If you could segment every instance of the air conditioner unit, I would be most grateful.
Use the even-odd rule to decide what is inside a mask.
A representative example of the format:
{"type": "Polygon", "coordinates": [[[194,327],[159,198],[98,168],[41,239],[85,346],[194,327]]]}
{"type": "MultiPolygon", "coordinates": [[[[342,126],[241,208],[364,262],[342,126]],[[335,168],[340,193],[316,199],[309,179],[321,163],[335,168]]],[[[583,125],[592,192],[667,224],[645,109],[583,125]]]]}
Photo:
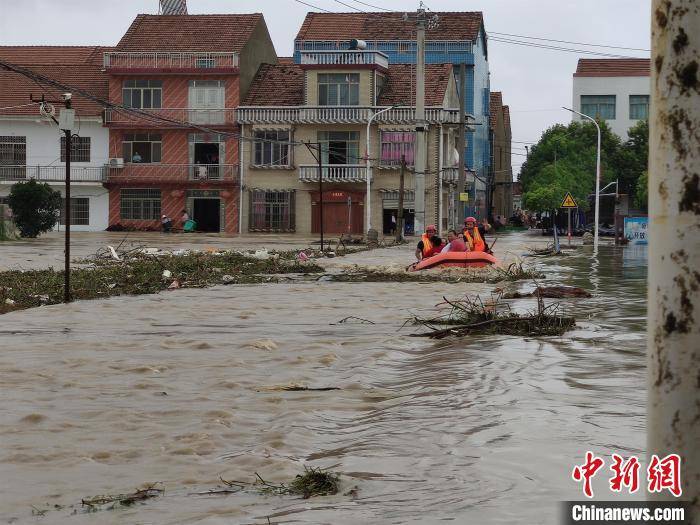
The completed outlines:
{"type": "Polygon", "coordinates": [[[124,159],[122,158],[110,158],[109,161],[109,167],[114,168],[123,168],[124,166],[124,159]]]}

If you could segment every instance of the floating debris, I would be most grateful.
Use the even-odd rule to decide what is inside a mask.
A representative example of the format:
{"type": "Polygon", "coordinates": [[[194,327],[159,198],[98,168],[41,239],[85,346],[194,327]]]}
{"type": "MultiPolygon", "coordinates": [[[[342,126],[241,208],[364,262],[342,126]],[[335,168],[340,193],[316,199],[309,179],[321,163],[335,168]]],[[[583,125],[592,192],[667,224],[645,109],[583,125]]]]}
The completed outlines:
{"type": "Polygon", "coordinates": [[[579,287],[561,286],[538,287],[531,292],[527,293],[515,292],[507,293],[502,296],[503,299],[512,299],[538,297],[545,298],[576,298],[581,297],[588,298],[592,297],[591,293],[584,289],[579,287]]]}
{"type": "Polygon", "coordinates": [[[120,506],[125,507],[131,506],[138,502],[142,502],[154,498],[161,496],[165,493],[164,489],[158,488],[153,484],[143,489],[139,489],[132,493],[112,495],[101,495],[82,499],[81,504],[90,512],[98,510],[112,510],[120,506]]]}
{"type": "MultiPolygon", "coordinates": [[[[338,493],[340,476],[335,473],[319,468],[304,466],[304,474],[298,474],[289,484],[268,482],[255,472],[256,480],[252,483],[240,481],[227,480],[220,478],[226,487],[235,487],[234,493],[244,489],[252,490],[262,494],[275,495],[299,495],[306,499],[317,496],[334,495],[338,493]]],[[[212,494],[219,493],[217,488],[203,494],[212,494]]]]}

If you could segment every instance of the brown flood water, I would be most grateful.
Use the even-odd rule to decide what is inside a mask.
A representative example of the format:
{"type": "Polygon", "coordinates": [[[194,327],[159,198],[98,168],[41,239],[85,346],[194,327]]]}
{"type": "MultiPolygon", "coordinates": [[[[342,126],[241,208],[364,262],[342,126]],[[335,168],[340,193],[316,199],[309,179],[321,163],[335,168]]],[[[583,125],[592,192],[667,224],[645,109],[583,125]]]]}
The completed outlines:
{"type": "MultiPolygon", "coordinates": [[[[645,392],[646,254],[643,248],[602,246],[597,264],[591,265],[590,250],[572,256],[535,261],[547,275],[546,282],[583,286],[597,294],[591,299],[564,300],[561,305],[578,318],[578,327],[564,336],[537,339],[499,336],[436,342],[406,337],[414,328],[401,326],[409,315],[432,310],[443,294],[457,298],[468,292],[488,295],[495,285],[324,282],[222,287],[50,306],[0,317],[0,523],[51,523],[264,524],[268,523],[353,523],[556,523],[558,501],[583,497],[569,475],[588,449],[600,454],[640,454],[645,442],[645,392]],[[252,480],[255,472],[272,481],[288,481],[306,465],[330,468],[341,473],[343,492],[357,485],[357,497],[338,495],[307,500],[242,493],[225,496],[191,495],[217,486],[218,478],[252,480]],[[31,516],[31,507],[77,504],[82,497],[131,491],[147,482],[163,482],[166,496],[126,509],[71,515],[72,509],[50,511],[42,518],[31,516]],[[315,387],[338,386],[342,390],[319,392],[282,392],[269,388],[294,383],[315,387]],[[337,323],[350,314],[370,320],[376,324],[337,323]]],[[[410,262],[412,247],[373,252],[367,257],[376,264],[410,262]]],[[[517,250],[535,238],[514,234],[499,240],[503,249],[517,250]]],[[[606,475],[596,477],[593,489],[605,500],[606,475]]],[[[527,300],[514,303],[516,310],[533,307],[527,300]]]]}

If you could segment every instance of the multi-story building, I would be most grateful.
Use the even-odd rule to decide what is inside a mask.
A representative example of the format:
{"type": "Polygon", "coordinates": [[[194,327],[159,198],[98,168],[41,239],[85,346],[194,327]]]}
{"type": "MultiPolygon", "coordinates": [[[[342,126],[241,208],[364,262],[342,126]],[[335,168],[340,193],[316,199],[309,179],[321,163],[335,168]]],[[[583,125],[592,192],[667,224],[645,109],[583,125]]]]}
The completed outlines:
{"type": "Polygon", "coordinates": [[[157,230],[162,214],[172,217],[177,226],[184,210],[195,219],[201,231],[236,233],[239,229],[239,197],[240,191],[238,137],[235,109],[246,95],[261,62],[276,63],[277,58],[262,14],[230,15],[139,15],[114,49],[104,53],[104,69],[109,78],[109,102],[139,110],[106,109],[104,118],[109,131],[109,168],[105,184],[109,191],[109,225],[157,230]]]}
{"type": "MultiPolygon", "coordinates": [[[[415,108],[410,105],[413,78],[409,64],[390,64],[387,54],[376,50],[331,50],[325,51],[299,51],[295,63],[285,59],[278,65],[262,65],[239,113],[242,135],[248,138],[242,142],[243,181],[249,197],[244,200],[244,230],[319,233],[322,216],[324,232],[361,234],[371,228],[390,234],[396,227],[402,157],[406,164],[403,208],[407,233],[412,234],[415,190],[412,168],[415,152],[415,108]],[[370,195],[367,201],[367,159],[370,164],[370,195]],[[319,173],[323,187],[322,202],[320,198],[319,173]],[[370,209],[370,225],[366,222],[367,205],[370,209]],[[369,130],[369,156],[366,150],[369,130]]],[[[426,117],[429,125],[427,135],[426,220],[440,224],[444,228],[456,221],[453,206],[457,177],[457,156],[455,147],[459,121],[459,100],[451,63],[426,66],[426,117]]]]}
{"type": "MultiPolygon", "coordinates": [[[[592,117],[604,120],[617,135],[626,140],[628,136],[628,130],[640,120],[648,118],[649,110],[650,78],[650,59],[626,59],[579,59],[577,69],[573,76],[573,109],[592,117]]],[[[573,121],[585,120],[578,115],[573,114],[573,121]]]]}
{"type": "MultiPolygon", "coordinates": [[[[487,39],[481,12],[430,12],[431,22],[426,32],[425,59],[427,64],[451,63],[455,66],[453,70],[458,78],[458,66],[465,65],[466,87],[464,91],[465,112],[473,115],[476,126],[466,137],[465,165],[468,170],[467,188],[470,194],[470,201],[460,213],[484,215],[486,204],[486,188],[484,182],[488,174],[491,154],[489,150],[489,76],[487,39]]],[[[359,39],[366,42],[368,50],[378,51],[386,55],[390,64],[415,64],[417,55],[415,34],[416,26],[415,17],[399,12],[311,13],[307,15],[296,37],[294,60],[300,65],[303,52],[347,50],[349,41],[359,39]]],[[[405,103],[414,105],[415,85],[408,78],[409,86],[405,103]]],[[[409,77],[416,72],[414,66],[406,71],[409,77]]]]}
{"type": "MultiPolygon", "coordinates": [[[[53,110],[57,119],[62,105],[61,91],[35,82],[24,76],[7,71],[0,71],[0,164],[0,200],[4,200],[13,184],[31,179],[48,183],[64,195],[65,191],[65,135],[48,115],[53,110]],[[45,106],[44,116],[40,112],[39,104],[30,102],[30,95],[37,99],[45,98],[55,103],[51,106],[45,106]]],[[[71,164],[71,226],[76,231],[98,231],[107,228],[108,195],[103,183],[108,153],[108,130],[103,127],[103,109],[100,104],[75,94],[71,100],[76,113],[71,164]]],[[[102,54],[107,49],[93,46],[77,47],[55,46],[0,46],[0,58],[66,84],[77,87],[102,98],[107,98],[107,78],[101,70],[102,54]]],[[[64,223],[65,217],[61,215],[57,228],[64,223]]]]}
{"type": "Polygon", "coordinates": [[[509,218],[514,210],[513,205],[512,189],[513,183],[511,157],[512,138],[511,131],[509,106],[503,104],[502,92],[490,92],[490,137],[492,157],[490,178],[492,190],[490,215],[494,217],[499,216],[509,218]]]}

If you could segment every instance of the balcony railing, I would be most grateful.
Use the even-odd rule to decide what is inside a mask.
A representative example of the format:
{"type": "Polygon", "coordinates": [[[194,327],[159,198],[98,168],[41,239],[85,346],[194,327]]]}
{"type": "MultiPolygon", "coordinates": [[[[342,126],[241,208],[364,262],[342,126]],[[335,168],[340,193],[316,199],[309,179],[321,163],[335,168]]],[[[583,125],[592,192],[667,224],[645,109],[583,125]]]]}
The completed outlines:
{"type": "Polygon", "coordinates": [[[108,167],[107,182],[128,182],[132,183],[147,182],[172,183],[177,182],[189,182],[196,181],[221,183],[219,182],[239,183],[239,172],[238,165],[222,164],[150,164],[128,163],[121,167],[108,167]]]}
{"type": "MultiPolygon", "coordinates": [[[[0,166],[0,182],[13,182],[34,179],[38,181],[51,182],[65,182],[66,167],[61,165],[55,166],[35,166],[13,165],[11,166],[0,166]]],[[[70,174],[71,182],[103,182],[106,173],[105,167],[93,167],[71,166],[70,174]]]]}
{"type": "Polygon", "coordinates": [[[234,125],[236,110],[232,108],[210,109],[175,108],[143,109],[128,110],[111,108],[105,110],[105,123],[115,126],[141,126],[145,124],[155,124],[159,127],[187,127],[191,124],[196,125],[214,125],[229,126],[234,125]]]}
{"type": "MultiPolygon", "coordinates": [[[[324,164],[321,168],[321,172],[323,177],[323,181],[332,182],[345,182],[349,183],[366,181],[366,166],[357,164],[324,164]]],[[[318,165],[299,165],[299,180],[302,182],[318,182],[319,169],[318,165]]]]}
{"type": "MultiPolygon", "coordinates": [[[[341,106],[300,106],[292,107],[241,106],[237,111],[237,122],[246,124],[275,123],[321,124],[326,123],[355,123],[366,124],[372,115],[385,108],[381,107],[341,106]]],[[[411,107],[396,107],[379,115],[374,121],[378,122],[400,124],[410,124],[415,122],[415,109],[411,107]]],[[[459,109],[444,109],[440,107],[426,108],[426,120],[430,123],[459,123],[459,109]]],[[[473,121],[473,117],[469,117],[466,122],[473,121]]]]}
{"type": "Polygon", "coordinates": [[[106,52],[103,58],[105,70],[116,69],[125,70],[132,69],[139,70],[148,69],[171,70],[182,70],[235,69],[239,67],[239,54],[229,52],[106,52]]]}
{"type": "Polygon", "coordinates": [[[456,168],[443,168],[442,178],[444,183],[451,184],[456,184],[458,181],[459,173],[459,169],[455,167],[456,168]]]}
{"type": "Polygon", "coordinates": [[[389,62],[388,56],[383,53],[378,51],[360,50],[330,50],[328,51],[302,51],[300,55],[300,61],[302,65],[345,66],[353,66],[376,65],[383,68],[388,68],[389,62]]]}

